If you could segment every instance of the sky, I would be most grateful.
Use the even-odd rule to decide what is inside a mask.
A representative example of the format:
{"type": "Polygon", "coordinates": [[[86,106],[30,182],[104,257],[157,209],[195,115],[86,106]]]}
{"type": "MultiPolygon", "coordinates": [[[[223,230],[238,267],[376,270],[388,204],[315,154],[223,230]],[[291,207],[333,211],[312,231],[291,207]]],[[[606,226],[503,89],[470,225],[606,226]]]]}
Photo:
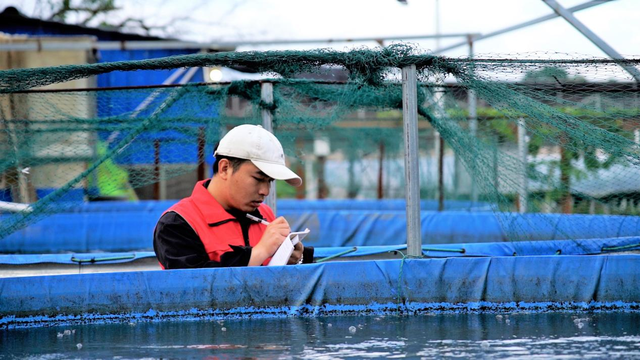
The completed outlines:
{"type": "MultiPolygon", "coordinates": [[[[128,17],[143,17],[148,24],[157,25],[171,24],[168,28],[174,37],[184,40],[203,42],[224,42],[379,37],[394,37],[443,34],[489,33],[552,13],[552,9],[541,0],[407,0],[406,4],[393,0],[145,0],[115,1],[123,10],[112,15],[112,21],[128,17]]],[[[484,54],[499,55],[522,54],[526,57],[557,52],[582,57],[606,57],[604,53],[563,19],[559,18],[475,43],[474,54],[479,57],[484,54]]],[[[640,0],[615,0],[574,13],[576,17],[624,57],[640,57],[640,0]]],[[[344,43],[324,43],[268,46],[262,45],[242,46],[237,50],[306,49],[331,47],[338,49],[367,46],[379,46],[374,42],[344,43]]],[[[0,9],[10,5],[15,6],[25,14],[31,16],[41,16],[45,13],[47,0],[0,0],[0,9]]],[[[407,40],[425,52],[463,41],[463,37],[434,40],[407,40]]],[[[469,55],[469,48],[464,46],[441,53],[446,56],[456,57],[469,55]]],[[[565,8],[588,2],[590,0],[556,0],[565,8]]]]}

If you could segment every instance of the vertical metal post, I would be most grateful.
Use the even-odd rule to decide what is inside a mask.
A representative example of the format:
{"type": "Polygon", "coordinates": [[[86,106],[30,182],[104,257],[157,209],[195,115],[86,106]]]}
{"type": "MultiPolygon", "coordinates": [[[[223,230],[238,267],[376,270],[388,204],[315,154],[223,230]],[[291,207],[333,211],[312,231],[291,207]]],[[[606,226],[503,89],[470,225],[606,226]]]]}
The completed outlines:
{"type": "Polygon", "coordinates": [[[384,141],[381,140],[379,146],[379,164],[378,175],[377,194],[377,198],[379,199],[383,199],[384,195],[383,176],[384,168],[383,170],[384,164],[385,148],[384,141]]]}
{"type": "MultiPolygon", "coordinates": [[[[436,160],[437,168],[437,189],[438,211],[443,211],[444,209],[444,153],[444,142],[438,131],[436,129],[434,133],[437,161],[436,160]]],[[[435,9],[436,17],[435,21],[436,41],[436,52],[440,47],[440,9],[439,0],[436,0],[435,5],[435,9]]],[[[439,88],[435,88],[435,102],[438,110],[443,109],[445,108],[441,103],[443,88],[437,87],[439,88]]],[[[442,119],[444,118],[442,113],[438,111],[438,116],[442,119]]],[[[454,186],[457,185],[454,181],[454,186]]]]}
{"type": "Polygon", "coordinates": [[[160,171],[159,173],[162,180],[160,181],[159,194],[159,198],[160,200],[164,200],[168,198],[167,194],[168,192],[168,183],[167,179],[168,177],[167,175],[169,171],[166,166],[160,167],[160,171]]]}
{"type": "Polygon", "coordinates": [[[494,175],[493,184],[493,190],[496,194],[500,194],[499,185],[500,187],[499,166],[499,138],[497,134],[493,134],[492,141],[495,145],[493,148],[493,177],[494,175]]]}
{"type": "MultiPolygon", "coordinates": [[[[304,143],[302,138],[298,137],[296,140],[296,145],[297,153],[301,158],[296,163],[296,173],[300,175],[304,179],[306,179],[306,174],[303,167],[302,158],[301,154],[305,153],[304,152],[304,143]]],[[[306,182],[303,179],[303,184],[296,188],[296,199],[304,199],[305,197],[306,182]]]]}
{"type": "Polygon", "coordinates": [[[403,110],[404,149],[406,189],[406,207],[407,229],[407,251],[409,256],[422,257],[422,250],[420,220],[419,172],[418,161],[418,139],[417,94],[417,84],[416,69],[415,65],[402,67],[403,110]]]}
{"type": "Polygon", "coordinates": [[[154,190],[154,200],[160,200],[160,177],[161,179],[160,172],[160,142],[157,138],[154,141],[154,180],[155,180],[153,188],[154,190]]]}
{"type": "MultiPolygon", "coordinates": [[[[8,143],[12,150],[15,161],[16,184],[13,185],[11,190],[14,202],[23,203],[30,203],[32,200],[29,193],[28,180],[24,171],[23,164],[21,159],[23,156],[21,149],[23,148],[22,142],[18,138],[19,129],[16,127],[18,126],[13,120],[21,117],[26,118],[26,114],[19,114],[18,112],[19,106],[15,103],[19,100],[16,98],[17,94],[9,94],[9,116],[1,118],[8,132],[8,143]]],[[[9,179],[11,179],[11,175],[9,175],[9,179]]]]}
{"type": "MultiPolygon", "coordinates": [[[[468,117],[469,125],[469,130],[470,134],[473,138],[477,137],[478,122],[477,115],[477,95],[474,89],[469,89],[467,95],[469,118],[468,117]]],[[[478,189],[474,178],[476,175],[476,171],[472,171],[470,175],[471,175],[471,200],[474,204],[478,202],[478,189]]],[[[472,60],[474,56],[473,42],[474,40],[472,36],[469,36],[468,40],[469,46],[469,58],[472,60]]],[[[469,164],[473,167],[475,165],[469,164]]]]}
{"type": "Polygon", "coordinates": [[[313,166],[313,162],[315,158],[312,154],[311,156],[305,156],[304,171],[305,176],[304,180],[305,186],[305,199],[312,200],[317,199],[317,182],[313,166]]]}
{"type": "MultiPolygon", "coordinates": [[[[437,177],[436,196],[438,200],[438,211],[444,211],[444,158],[445,144],[438,130],[434,128],[434,138],[436,162],[437,170],[436,175],[437,177]]],[[[434,102],[436,105],[436,115],[441,121],[445,116],[444,111],[443,96],[444,88],[440,87],[436,87],[434,90],[434,102]]]]}
{"type": "Polygon", "coordinates": [[[327,195],[327,187],[325,179],[326,156],[318,156],[317,159],[317,199],[325,199],[327,195]]]}
{"type": "MultiPolygon", "coordinates": [[[[261,100],[266,104],[272,104],[274,100],[273,91],[273,83],[269,82],[262,82],[261,85],[261,100]]],[[[267,109],[262,109],[262,125],[268,132],[273,132],[273,116],[271,110],[267,109]]]]}
{"type": "Polygon", "coordinates": [[[205,131],[204,127],[200,127],[198,133],[198,137],[197,154],[198,158],[197,177],[198,181],[204,180],[206,175],[205,174],[205,150],[206,140],[205,131]]]}
{"type": "MultiPolygon", "coordinates": [[[[261,99],[264,104],[273,104],[274,99],[273,92],[273,84],[270,82],[263,82],[261,85],[261,99]]],[[[262,109],[262,127],[268,131],[273,133],[273,115],[271,109],[262,109]]],[[[270,191],[268,196],[266,197],[265,202],[268,206],[272,208],[273,212],[276,213],[276,184],[274,180],[270,186],[270,191]]]]}
{"type": "Polygon", "coordinates": [[[522,163],[521,174],[521,179],[520,188],[518,192],[518,209],[519,213],[526,213],[528,206],[528,185],[527,168],[528,148],[526,140],[526,126],[525,119],[521,117],[518,120],[518,135],[517,133],[518,142],[519,158],[522,163]]]}
{"type": "Polygon", "coordinates": [[[438,195],[438,211],[444,211],[444,197],[445,193],[444,180],[444,156],[445,144],[443,138],[440,136],[438,136],[437,140],[439,144],[438,165],[438,175],[437,179],[438,195]]]}

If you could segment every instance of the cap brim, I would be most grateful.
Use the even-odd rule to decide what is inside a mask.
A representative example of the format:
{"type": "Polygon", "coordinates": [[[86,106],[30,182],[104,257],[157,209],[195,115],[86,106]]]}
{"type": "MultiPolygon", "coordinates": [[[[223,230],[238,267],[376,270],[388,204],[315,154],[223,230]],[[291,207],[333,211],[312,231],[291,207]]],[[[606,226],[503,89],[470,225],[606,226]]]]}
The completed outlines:
{"type": "Polygon", "coordinates": [[[302,179],[290,169],[283,165],[268,162],[264,162],[257,160],[251,160],[252,163],[259,169],[268,176],[274,179],[279,180],[285,180],[289,184],[296,187],[300,186],[302,183],[302,179]]]}

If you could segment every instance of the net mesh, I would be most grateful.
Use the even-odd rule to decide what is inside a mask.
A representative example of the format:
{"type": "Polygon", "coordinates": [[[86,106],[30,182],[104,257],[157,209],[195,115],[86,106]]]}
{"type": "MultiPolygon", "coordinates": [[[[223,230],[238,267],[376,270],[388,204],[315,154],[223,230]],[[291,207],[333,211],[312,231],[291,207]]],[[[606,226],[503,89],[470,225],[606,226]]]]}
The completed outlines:
{"type": "Polygon", "coordinates": [[[232,127],[244,123],[261,124],[264,112],[272,115],[275,133],[282,142],[291,167],[304,176],[305,185],[298,189],[278,185],[278,197],[363,198],[405,198],[402,115],[403,97],[400,68],[415,64],[418,76],[420,199],[468,200],[470,209],[494,210],[509,240],[526,240],[529,229],[537,222],[550,222],[554,213],[639,215],[640,209],[640,112],[637,82],[627,69],[636,69],[638,60],[615,61],[530,54],[523,59],[484,56],[480,59],[436,57],[408,45],[399,44],[378,49],[246,52],[189,55],[150,60],[0,71],[0,200],[31,204],[30,208],[6,214],[0,226],[0,239],[45,216],[87,201],[109,198],[132,200],[188,196],[193,182],[188,183],[184,192],[159,194],[159,184],[178,178],[208,176],[214,144],[232,127]],[[114,71],[155,70],[215,66],[249,69],[269,76],[268,80],[152,87],[50,91],[36,88],[114,71]],[[273,101],[266,101],[260,92],[265,83],[273,84],[273,101]],[[514,222],[514,218],[526,216],[526,221],[514,222]]]}

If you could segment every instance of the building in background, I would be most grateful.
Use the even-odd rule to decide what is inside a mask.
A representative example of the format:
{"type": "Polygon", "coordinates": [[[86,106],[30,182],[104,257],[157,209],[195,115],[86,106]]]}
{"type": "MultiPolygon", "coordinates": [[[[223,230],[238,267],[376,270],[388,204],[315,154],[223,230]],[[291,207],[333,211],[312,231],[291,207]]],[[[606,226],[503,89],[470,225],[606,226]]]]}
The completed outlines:
{"type": "MultiPolygon", "coordinates": [[[[103,92],[89,94],[90,90],[66,102],[64,111],[49,105],[43,99],[56,96],[50,91],[58,89],[97,89],[125,87],[142,87],[174,83],[205,82],[205,69],[194,69],[177,74],[177,70],[114,72],[44,87],[42,93],[26,93],[3,97],[0,102],[4,120],[0,127],[4,129],[3,151],[18,154],[23,161],[19,164],[0,170],[0,200],[29,203],[45,196],[65,184],[82,171],[111,143],[115,143],[124,133],[75,131],[48,141],[44,138],[35,151],[29,144],[21,144],[19,125],[15,120],[36,119],[45,130],[47,121],[60,120],[61,116],[84,118],[113,116],[134,112],[145,99],[132,99],[114,98],[103,92]],[[55,163],[45,160],[55,158],[55,163]]],[[[162,38],[87,27],[26,17],[13,7],[7,7],[0,14],[0,70],[150,59],[170,56],[191,54],[210,50],[187,46],[180,48],[180,42],[162,38]],[[101,44],[121,44],[121,46],[107,49],[101,44]],[[166,43],[173,43],[167,48],[162,48],[166,43]]],[[[170,139],[149,137],[149,154],[140,154],[134,157],[121,157],[116,165],[125,171],[109,171],[102,174],[116,174],[121,177],[130,172],[150,172],[154,167],[154,143],[179,143],[180,134],[166,134],[170,139]]],[[[137,196],[131,196],[130,189],[114,192],[113,196],[105,195],[97,179],[90,184],[86,181],[75,186],[67,196],[92,200],[106,198],[153,198],[153,185],[140,188],[137,196]]],[[[195,159],[196,148],[191,149],[167,149],[171,152],[194,152],[190,158],[195,159]]],[[[192,179],[178,179],[170,180],[178,184],[193,183],[192,179]]],[[[162,189],[175,189],[173,185],[162,182],[162,189]]],[[[169,198],[180,196],[169,194],[165,191],[162,197],[169,198]]],[[[126,183],[126,178],[111,182],[126,183]]]]}

